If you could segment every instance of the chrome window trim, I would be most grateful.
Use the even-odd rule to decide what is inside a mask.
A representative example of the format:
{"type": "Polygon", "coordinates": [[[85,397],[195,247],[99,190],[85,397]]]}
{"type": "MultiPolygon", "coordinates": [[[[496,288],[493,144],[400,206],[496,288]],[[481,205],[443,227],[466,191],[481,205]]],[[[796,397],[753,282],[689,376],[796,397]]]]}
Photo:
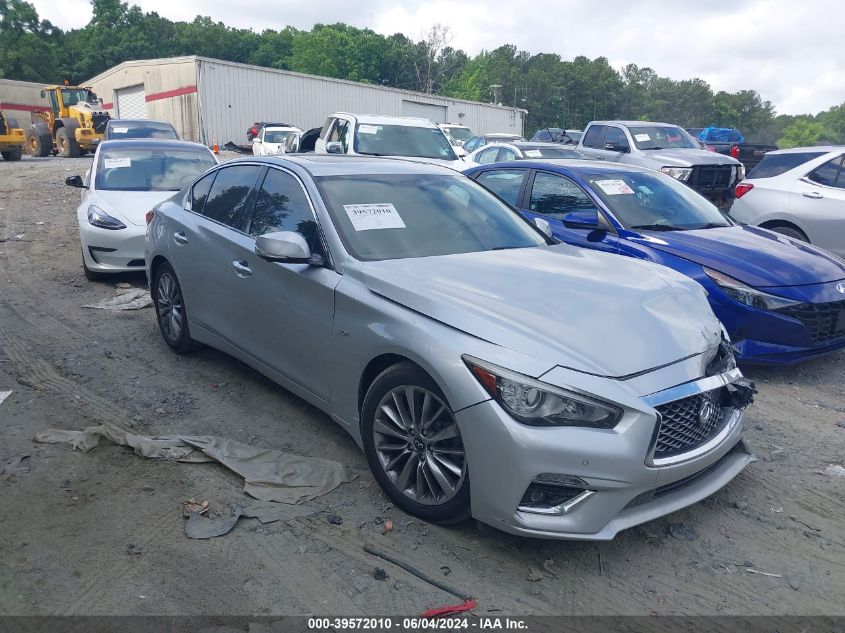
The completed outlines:
{"type": "Polygon", "coordinates": [[[655,407],[701,393],[711,391],[727,385],[743,377],[741,370],[737,367],[727,372],[717,375],[703,378],[693,381],[675,386],[649,395],[642,398],[649,406],[655,407]]]}

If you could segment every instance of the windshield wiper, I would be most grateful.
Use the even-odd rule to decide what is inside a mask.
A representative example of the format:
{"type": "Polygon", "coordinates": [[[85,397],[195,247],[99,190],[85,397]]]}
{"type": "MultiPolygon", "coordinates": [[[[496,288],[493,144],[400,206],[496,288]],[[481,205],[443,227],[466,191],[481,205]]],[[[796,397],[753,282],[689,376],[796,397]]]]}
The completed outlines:
{"type": "Polygon", "coordinates": [[[651,146],[653,147],[649,147],[639,148],[642,150],[660,150],[665,148],[661,146],[651,146]]]}
{"type": "Polygon", "coordinates": [[[646,224],[642,225],[634,225],[628,228],[639,230],[664,231],[671,231],[684,230],[684,229],[670,225],[660,224],[646,224]]]}
{"type": "Polygon", "coordinates": [[[710,222],[712,223],[707,223],[702,225],[688,228],[691,230],[707,229],[718,228],[724,228],[732,225],[721,223],[716,223],[710,222]]]}

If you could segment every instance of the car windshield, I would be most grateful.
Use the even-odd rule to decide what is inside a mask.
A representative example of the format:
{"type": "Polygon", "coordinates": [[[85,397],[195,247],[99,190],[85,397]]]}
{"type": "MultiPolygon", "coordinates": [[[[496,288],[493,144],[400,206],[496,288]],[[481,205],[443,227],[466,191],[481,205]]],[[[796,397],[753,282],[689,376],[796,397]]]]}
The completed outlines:
{"type": "Polygon", "coordinates": [[[446,135],[438,128],[421,127],[401,125],[373,124],[362,124],[357,124],[354,145],[355,153],[366,155],[385,156],[402,156],[452,160],[458,160],[446,135]]]}
{"type": "Polygon", "coordinates": [[[442,126],[444,130],[455,139],[459,141],[465,141],[472,137],[473,135],[472,131],[468,128],[464,127],[460,127],[442,126]]]}
{"type": "Polygon", "coordinates": [[[76,105],[81,102],[86,102],[93,105],[98,103],[98,97],[92,91],[85,89],[65,89],[61,89],[62,100],[65,106],[71,106],[76,105]]]}
{"type": "Polygon", "coordinates": [[[571,159],[583,159],[586,157],[576,150],[559,147],[544,147],[540,148],[524,148],[523,152],[527,158],[548,158],[571,159]]]}
{"type": "Polygon", "coordinates": [[[642,150],[673,148],[686,148],[699,149],[700,147],[692,137],[685,131],[679,127],[671,126],[639,126],[635,127],[628,127],[637,147],[642,150]]]}
{"type": "Polygon", "coordinates": [[[177,191],[194,180],[200,175],[217,163],[211,154],[207,149],[169,148],[165,149],[155,148],[105,148],[100,152],[96,175],[96,190],[144,191],[177,191]]]}
{"type": "Polygon", "coordinates": [[[110,123],[108,129],[108,135],[110,139],[128,139],[149,138],[172,139],[178,140],[179,138],[174,129],[169,124],[156,122],[130,123],[116,121],[110,123]]]}
{"type": "Polygon", "coordinates": [[[349,252],[359,260],[382,260],[433,256],[539,246],[547,243],[542,234],[487,190],[462,176],[413,174],[409,175],[336,176],[318,178],[318,184],[334,224],[349,252]]]}
{"type": "Polygon", "coordinates": [[[628,229],[661,231],[698,229],[724,227],[733,225],[713,204],[689,187],[666,175],[636,172],[605,172],[599,175],[588,175],[586,178],[595,194],[599,196],[617,219],[628,229]]]}
{"type": "Polygon", "coordinates": [[[293,133],[293,131],[271,130],[265,130],[264,135],[264,142],[269,143],[279,144],[284,143],[289,136],[293,133]]]}

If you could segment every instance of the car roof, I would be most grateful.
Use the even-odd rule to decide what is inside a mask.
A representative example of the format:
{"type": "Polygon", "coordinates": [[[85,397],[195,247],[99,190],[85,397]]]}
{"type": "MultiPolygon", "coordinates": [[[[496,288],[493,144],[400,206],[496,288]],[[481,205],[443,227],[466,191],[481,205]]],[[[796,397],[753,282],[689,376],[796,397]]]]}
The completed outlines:
{"type": "Polygon", "coordinates": [[[285,124],[277,124],[279,125],[274,124],[274,125],[263,126],[262,129],[266,131],[285,131],[302,129],[297,126],[285,124]]]}
{"type": "Polygon", "coordinates": [[[480,137],[485,138],[524,138],[522,135],[514,133],[489,133],[487,134],[479,135],[480,137]]]}
{"type": "Polygon", "coordinates": [[[153,149],[170,150],[183,148],[186,149],[203,149],[210,151],[208,147],[202,144],[189,141],[174,139],[114,139],[102,141],[99,146],[105,149],[117,148],[128,149],[153,149]]]}
{"type": "Polygon", "coordinates": [[[141,125],[153,124],[158,125],[165,125],[171,127],[173,127],[171,123],[166,121],[155,120],[145,119],[111,119],[108,121],[108,125],[116,124],[120,125],[124,124],[141,125]]]}
{"type": "MultiPolygon", "coordinates": [[[[502,169],[511,167],[522,169],[544,169],[563,172],[567,170],[576,171],[580,174],[599,176],[605,174],[622,173],[626,172],[633,173],[659,173],[654,170],[632,165],[593,160],[573,159],[564,159],[535,159],[503,162],[486,165],[476,169],[502,169]]],[[[554,146],[560,147],[559,143],[554,146]]]]}
{"type": "Polygon", "coordinates": [[[411,159],[335,154],[302,154],[273,157],[261,157],[245,158],[228,161],[226,165],[235,164],[239,162],[258,162],[283,166],[296,165],[315,177],[330,176],[371,175],[400,175],[404,174],[419,175],[443,175],[460,176],[461,174],[453,169],[432,163],[427,163],[422,159],[411,159]]]}
{"type": "MultiPolygon", "coordinates": [[[[531,141],[524,142],[520,141],[515,141],[511,143],[506,143],[521,149],[570,149],[560,143],[547,142],[531,141]]],[[[575,151],[573,146],[570,150],[575,151]]]]}
{"type": "Polygon", "coordinates": [[[775,150],[767,152],[766,155],[799,153],[816,152],[825,153],[836,152],[845,150],[845,145],[826,145],[824,146],[809,146],[775,150]]]}
{"type": "Polygon", "coordinates": [[[356,119],[358,123],[369,124],[381,124],[428,128],[437,129],[436,125],[427,119],[416,117],[408,117],[368,114],[356,114],[344,112],[339,112],[335,115],[342,115],[352,117],[356,119]]]}
{"type": "Polygon", "coordinates": [[[638,127],[642,126],[661,127],[681,127],[674,124],[662,122],[636,121],[612,120],[606,120],[604,121],[593,121],[589,123],[592,125],[606,125],[613,124],[622,125],[628,127],[638,127]]]}

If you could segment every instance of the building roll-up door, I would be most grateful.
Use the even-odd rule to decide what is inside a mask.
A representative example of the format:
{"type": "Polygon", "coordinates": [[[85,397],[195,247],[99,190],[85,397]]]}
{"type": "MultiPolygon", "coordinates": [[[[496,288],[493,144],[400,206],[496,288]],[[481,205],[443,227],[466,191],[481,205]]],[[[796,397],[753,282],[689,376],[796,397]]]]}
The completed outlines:
{"type": "Polygon", "coordinates": [[[143,84],[132,86],[116,90],[117,118],[124,119],[146,119],[147,115],[144,86],[143,84]]]}
{"type": "Polygon", "coordinates": [[[428,119],[434,123],[443,123],[447,122],[447,110],[446,106],[411,101],[402,99],[401,114],[403,116],[424,118],[428,119]]]}

